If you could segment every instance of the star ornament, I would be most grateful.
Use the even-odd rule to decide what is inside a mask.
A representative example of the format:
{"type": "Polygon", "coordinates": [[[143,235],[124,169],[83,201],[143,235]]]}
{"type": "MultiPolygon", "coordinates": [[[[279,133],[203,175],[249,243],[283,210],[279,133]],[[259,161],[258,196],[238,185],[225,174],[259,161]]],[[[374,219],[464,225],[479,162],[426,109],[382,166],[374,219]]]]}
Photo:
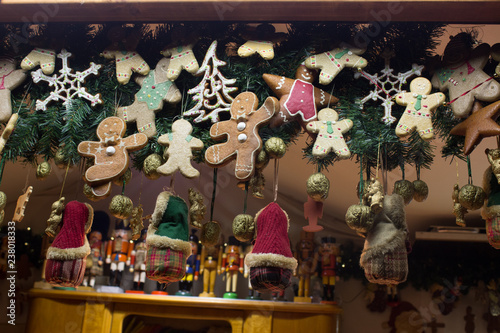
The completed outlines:
{"type": "Polygon", "coordinates": [[[482,140],[482,138],[500,135],[500,125],[496,124],[496,120],[500,114],[500,99],[499,101],[492,103],[485,107],[482,107],[481,103],[475,101],[473,112],[468,118],[454,127],[450,132],[453,135],[458,135],[465,136],[464,151],[464,155],[468,156],[482,140]]]}

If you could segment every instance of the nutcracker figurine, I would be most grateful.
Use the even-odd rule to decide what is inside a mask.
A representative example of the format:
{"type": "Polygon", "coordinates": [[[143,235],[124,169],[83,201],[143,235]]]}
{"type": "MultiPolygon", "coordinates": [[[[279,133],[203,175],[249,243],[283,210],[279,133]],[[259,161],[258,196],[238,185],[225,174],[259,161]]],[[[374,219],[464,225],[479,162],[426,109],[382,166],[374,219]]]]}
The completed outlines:
{"type": "Polygon", "coordinates": [[[223,250],[222,249],[223,238],[221,234],[220,243],[213,246],[202,246],[200,268],[200,274],[203,274],[203,292],[198,295],[204,297],[215,297],[214,289],[216,277],[221,272],[222,254],[223,250]]]}
{"type": "Polygon", "coordinates": [[[298,262],[298,265],[296,274],[298,275],[299,279],[298,296],[294,298],[294,301],[301,302],[311,302],[311,298],[309,296],[310,279],[312,274],[314,273],[313,268],[313,260],[315,247],[314,238],[314,233],[307,232],[305,231],[301,231],[299,244],[298,242],[296,248],[295,256],[298,262]]]}
{"type": "Polygon", "coordinates": [[[338,277],[336,276],[337,264],[341,262],[340,249],[336,244],[335,238],[331,237],[323,237],[321,240],[321,248],[314,254],[313,271],[316,271],[319,262],[320,265],[323,287],[323,303],[330,303],[334,301],[335,284],[338,277]]]}
{"type": "Polygon", "coordinates": [[[195,234],[197,230],[196,229],[192,229],[189,239],[190,245],[191,243],[192,255],[186,260],[186,273],[184,277],[179,281],[179,290],[175,295],[186,296],[191,296],[191,289],[193,285],[193,281],[197,281],[199,276],[200,266],[200,260],[201,256],[198,254],[199,250],[199,239],[195,234]]]}
{"type": "Polygon", "coordinates": [[[146,278],[146,262],[147,254],[146,237],[147,229],[143,229],[140,233],[140,237],[137,241],[135,245],[134,249],[131,253],[131,261],[129,270],[134,273],[133,282],[133,290],[139,292],[143,290],[146,278]]]}
{"type": "Polygon", "coordinates": [[[243,273],[244,269],[244,256],[241,252],[239,248],[240,243],[234,236],[230,236],[228,242],[228,244],[226,248],[225,252],[222,256],[222,270],[226,273],[225,277],[226,281],[226,292],[223,296],[223,298],[231,298],[233,299],[237,298],[236,290],[237,286],[238,272],[243,273]]]}
{"type": "Polygon", "coordinates": [[[83,282],[83,286],[89,286],[94,288],[96,276],[102,276],[103,272],[102,246],[102,236],[101,232],[97,231],[92,231],[89,235],[89,243],[91,251],[86,261],[86,270],[83,282]]]}
{"type": "Polygon", "coordinates": [[[130,240],[130,229],[127,229],[122,221],[116,225],[113,235],[107,243],[106,252],[106,263],[110,265],[110,284],[113,286],[120,286],[122,274],[126,265],[130,266],[131,255],[134,245],[132,240],[130,240]]]}

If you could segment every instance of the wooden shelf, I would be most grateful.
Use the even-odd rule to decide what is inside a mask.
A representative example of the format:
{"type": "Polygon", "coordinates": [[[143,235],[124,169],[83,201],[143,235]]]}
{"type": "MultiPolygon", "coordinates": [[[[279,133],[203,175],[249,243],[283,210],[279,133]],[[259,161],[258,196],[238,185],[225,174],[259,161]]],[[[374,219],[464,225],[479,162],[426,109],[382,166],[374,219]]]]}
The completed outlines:
{"type": "Polygon", "coordinates": [[[442,241],[470,242],[488,242],[486,234],[482,233],[470,233],[438,232],[418,232],[417,230],[416,235],[416,240],[442,241]]]}
{"type": "Polygon", "coordinates": [[[233,0],[229,1],[207,0],[144,0],[16,0],[0,0],[0,22],[16,22],[35,23],[56,22],[94,22],[125,21],[132,22],[139,21],[146,22],[191,21],[234,21],[257,22],[261,21],[278,22],[303,21],[327,21],[378,22],[382,25],[387,21],[429,21],[451,23],[500,23],[500,1],[496,0],[384,0],[313,0],[303,1],[281,0],[233,0]]]}

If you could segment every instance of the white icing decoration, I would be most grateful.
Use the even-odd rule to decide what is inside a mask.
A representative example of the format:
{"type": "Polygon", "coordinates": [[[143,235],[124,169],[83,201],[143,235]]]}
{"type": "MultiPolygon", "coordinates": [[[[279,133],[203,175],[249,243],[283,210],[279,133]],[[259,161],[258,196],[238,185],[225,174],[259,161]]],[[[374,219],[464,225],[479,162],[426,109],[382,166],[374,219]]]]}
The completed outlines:
{"type": "Polygon", "coordinates": [[[237,124],[237,128],[239,131],[243,131],[246,127],[246,123],[244,122],[240,122],[237,124]]]}
{"type": "Polygon", "coordinates": [[[242,143],[246,141],[247,139],[247,135],[242,133],[238,135],[238,141],[242,143]]]}
{"type": "Polygon", "coordinates": [[[109,156],[111,156],[115,154],[116,153],[116,149],[112,146],[108,146],[106,149],[106,154],[109,156]]]}

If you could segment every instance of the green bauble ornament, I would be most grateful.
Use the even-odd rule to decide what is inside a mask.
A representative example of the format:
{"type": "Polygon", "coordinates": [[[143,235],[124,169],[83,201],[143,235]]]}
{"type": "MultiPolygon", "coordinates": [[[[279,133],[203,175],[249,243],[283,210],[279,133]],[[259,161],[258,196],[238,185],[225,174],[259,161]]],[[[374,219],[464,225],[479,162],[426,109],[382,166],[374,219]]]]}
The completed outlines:
{"type": "Polygon", "coordinates": [[[123,195],[115,195],[112,199],[109,206],[109,210],[111,214],[115,217],[120,219],[124,219],[128,218],[131,214],[133,209],[133,203],[131,199],[123,195]]]}
{"type": "Polygon", "coordinates": [[[144,160],[143,167],[143,171],[145,176],[149,179],[154,180],[158,179],[161,175],[157,172],[157,168],[163,164],[163,162],[162,157],[158,154],[155,153],[150,155],[144,160]]]}
{"type": "Polygon", "coordinates": [[[345,216],[346,224],[352,229],[360,233],[367,233],[373,227],[374,214],[372,214],[370,207],[363,205],[356,204],[358,205],[351,205],[348,209],[345,216]]]}
{"type": "Polygon", "coordinates": [[[234,218],[232,226],[233,232],[235,238],[242,242],[246,242],[250,241],[254,238],[255,230],[255,225],[253,216],[246,214],[239,214],[234,218]]]}
{"type": "Polygon", "coordinates": [[[36,174],[36,178],[39,180],[44,180],[50,175],[51,171],[51,164],[46,161],[44,161],[37,166],[36,174]]]}
{"type": "Polygon", "coordinates": [[[285,142],[280,138],[276,137],[272,137],[267,140],[265,144],[265,150],[269,156],[269,157],[278,159],[284,156],[285,153],[287,148],[285,142]]]}
{"type": "Polygon", "coordinates": [[[130,168],[128,168],[125,172],[124,174],[117,178],[113,179],[113,183],[116,185],[121,186],[123,186],[125,180],[125,185],[129,183],[132,177],[132,173],[130,168]]]}
{"type": "Polygon", "coordinates": [[[266,167],[269,162],[269,156],[266,152],[265,149],[261,149],[258,155],[257,156],[255,166],[256,169],[261,169],[265,167],[266,167]]]}
{"type": "Polygon", "coordinates": [[[56,153],[54,157],[54,162],[56,166],[62,169],[68,168],[67,167],[70,162],[65,155],[63,150],[64,149],[60,148],[56,151],[56,153]]]}
{"type": "Polygon", "coordinates": [[[313,200],[318,201],[324,201],[328,196],[329,189],[330,187],[330,183],[328,179],[324,174],[320,173],[315,173],[308,178],[306,186],[307,193],[313,200]]]}
{"type": "Polygon", "coordinates": [[[92,191],[92,187],[91,187],[86,183],[85,183],[83,188],[83,192],[84,194],[88,199],[92,201],[96,201],[101,200],[97,197],[96,197],[92,191]]]}
{"type": "Polygon", "coordinates": [[[486,194],[482,188],[478,186],[468,184],[463,186],[460,190],[458,199],[460,204],[464,207],[469,210],[476,210],[482,207],[486,198],[486,194]]]}
{"type": "Polygon", "coordinates": [[[413,183],[407,180],[399,180],[394,183],[393,193],[401,195],[403,197],[405,204],[409,204],[413,198],[414,192],[413,183]]]}
{"type": "Polygon", "coordinates": [[[219,223],[215,221],[209,221],[202,226],[201,231],[200,239],[201,243],[205,246],[213,246],[217,244],[218,244],[220,236],[221,228],[219,223]]]}
{"type": "Polygon", "coordinates": [[[3,210],[5,207],[7,202],[7,198],[6,194],[2,191],[0,191],[0,210],[3,210]]]}
{"type": "Polygon", "coordinates": [[[426,200],[429,192],[427,184],[424,181],[420,180],[415,180],[413,183],[414,192],[413,199],[414,199],[418,202],[422,202],[426,200]]]}

